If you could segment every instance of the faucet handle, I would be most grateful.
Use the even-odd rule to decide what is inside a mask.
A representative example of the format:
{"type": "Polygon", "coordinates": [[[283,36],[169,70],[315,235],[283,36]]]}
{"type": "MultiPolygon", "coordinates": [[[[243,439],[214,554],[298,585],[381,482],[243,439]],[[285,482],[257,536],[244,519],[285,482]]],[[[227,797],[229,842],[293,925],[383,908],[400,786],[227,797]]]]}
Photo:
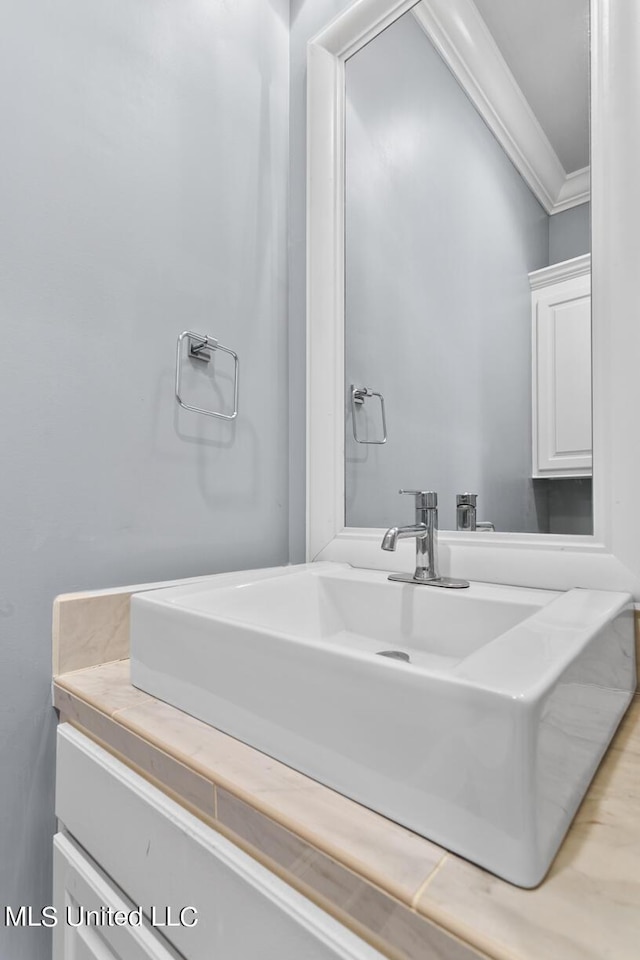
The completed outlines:
{"type": "Polygon", "coordinates": [[[477,507],[477,500],[478,494],[465,493],[461,494],[456,494],[456,506],[468,506],[477,507]]]}
{"type": "Polygon", "coordinates": [[[438,496],[437,492],[431,491],[415,490],[399,489],[400,494],[414,495],[416,499],[416,508],[426,509],[431,508],[436,508],[438,504],[438,496]]]}

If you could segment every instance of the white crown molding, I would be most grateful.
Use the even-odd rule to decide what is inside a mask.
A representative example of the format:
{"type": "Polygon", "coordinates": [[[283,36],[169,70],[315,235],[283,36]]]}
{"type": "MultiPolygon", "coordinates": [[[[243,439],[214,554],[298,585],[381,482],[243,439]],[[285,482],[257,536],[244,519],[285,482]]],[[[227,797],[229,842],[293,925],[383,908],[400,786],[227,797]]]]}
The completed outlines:
{"type": "Polygon", "coordinates": [[[583,203],[589,202],[590,198],[590,167],[588,166],[570,173],[566,177],[565,182],[561,188],[552,213],[560,212],[583,203]]]}
{"type": "Polygon", "coordinates": [[[491,33],[472,0],[422,0],[413,8],[412,13],[526,182],[549,215],[589,201],[589,167],[568,175],[502,55],[491,33]]]}
{"type": "Polygon", "coordinates": [[[545,267],[536,271],[529,273],[529,279],[531,290],[539,289],[554,283],[579,277],[590,274],[591,270],[591,254],[587,254],[545,267]]]}
{"type": "Polygon", "coordinates": [[[339,14],[321,31],[308,41],[308,51],[321,49],[342,63],[390,25],[400,16],[415,5],[416,0],[395,0],[391,3],[387,0],[357,0],[351,6],[339,14]]]}

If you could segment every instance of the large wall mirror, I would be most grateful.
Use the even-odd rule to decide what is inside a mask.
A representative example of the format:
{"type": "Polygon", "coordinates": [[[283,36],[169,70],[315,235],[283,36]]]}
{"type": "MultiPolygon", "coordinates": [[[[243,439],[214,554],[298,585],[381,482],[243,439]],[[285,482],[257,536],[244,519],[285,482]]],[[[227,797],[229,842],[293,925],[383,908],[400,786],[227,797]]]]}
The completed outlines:
{"type": "Polygon", "coordinates": [[[411,500],[397,496],[399,487],[434,489],[439,493],[441,570],[450,576],[561,589],[577,586],[640,591],[640,522],[637,507],[640,448],[637,412],[640,407],[640,325],[637,321],[640,202],[640,58],[640,4],[607,0],[357,0],[310,41],[308,49],[307,312],[307,557],[399,570],[410,567],[413,544],[404,540],[394,555],[380,551],[383,528],[411,520],[411,500]],[[460,529],[455,496],[477,493],[476,530],[460,529]]]}
{"type": "Polygon", "coordinates": [[[420,0],[345,61],[345,524],[351,528],[391,526],[412,509],[397,499],[400,487],[438,490],[441,529],[463,529],[475,517],[478,531],[571,535],[592,535],[591,345],[589,155],[589,0],[420,0]],[[457,496],[470,493],[477,497],[476,512],[456,509],[457,496]],[[468,55],[467,36],[473,37],[472,59],[468,55]]]}

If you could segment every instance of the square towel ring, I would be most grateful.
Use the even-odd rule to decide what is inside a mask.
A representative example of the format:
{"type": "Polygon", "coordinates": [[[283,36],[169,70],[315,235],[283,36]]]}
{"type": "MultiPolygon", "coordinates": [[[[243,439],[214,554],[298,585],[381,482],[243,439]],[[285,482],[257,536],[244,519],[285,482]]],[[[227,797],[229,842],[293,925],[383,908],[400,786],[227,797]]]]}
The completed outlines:
{"type": "Polygon", "coordinates": [[[175,393],[176,399],[180,406],[188,410],[204,415],[229,421],[235,419],[238,414],[239,376],[239,359],[237,354],[231,349],[220,344],[215,338],[195,333],[191,331],[183,331],[177,339],[176,354],[175,393]],[[234,358],[234,400],[233,413],[226,414],[185,403],[181,396],[182,341],[187,338],[189,348],[186,356],[205,362],[210,362],[212,358],[212,352],[217,350],[228,354],[234,358]]]}
{"type": "Polygon", "coordinates": [[[381,445],[387,443],[387,432],[384,397],[380,392],[364,387],[358,387],[352,384],[350,390],[351,396],[352,423],[354,440],[358,443],[363,444],[368,444],[381,445]],[[373,440],[363,439],[358,436],[356,418],[356,411],[358,406],[362,407],[366,398],[378,397],[380,401],[382,428],[382,438],[373,440]]]}

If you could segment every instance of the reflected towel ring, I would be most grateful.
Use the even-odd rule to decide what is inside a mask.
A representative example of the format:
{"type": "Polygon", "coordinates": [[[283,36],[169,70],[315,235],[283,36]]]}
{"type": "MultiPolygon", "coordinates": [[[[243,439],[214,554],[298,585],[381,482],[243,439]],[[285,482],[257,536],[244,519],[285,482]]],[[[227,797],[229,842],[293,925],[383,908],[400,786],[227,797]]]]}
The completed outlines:
{"type": "Polygon", "coordinates": [[[357,387],[352,384],[350,388],[351,397],[352,422],[354,439],[357,443],[364,444],[373,444],[380,445],[387,443],[387,433],[385,409],[384,397],[381,393],[365,387],[357,387]],[[368,440],[359,438],[357,431],[356,414],[358,406],[363,406],[367,397],[377,397],[380,399],[382,426],[382,439],[368,440]]]}

